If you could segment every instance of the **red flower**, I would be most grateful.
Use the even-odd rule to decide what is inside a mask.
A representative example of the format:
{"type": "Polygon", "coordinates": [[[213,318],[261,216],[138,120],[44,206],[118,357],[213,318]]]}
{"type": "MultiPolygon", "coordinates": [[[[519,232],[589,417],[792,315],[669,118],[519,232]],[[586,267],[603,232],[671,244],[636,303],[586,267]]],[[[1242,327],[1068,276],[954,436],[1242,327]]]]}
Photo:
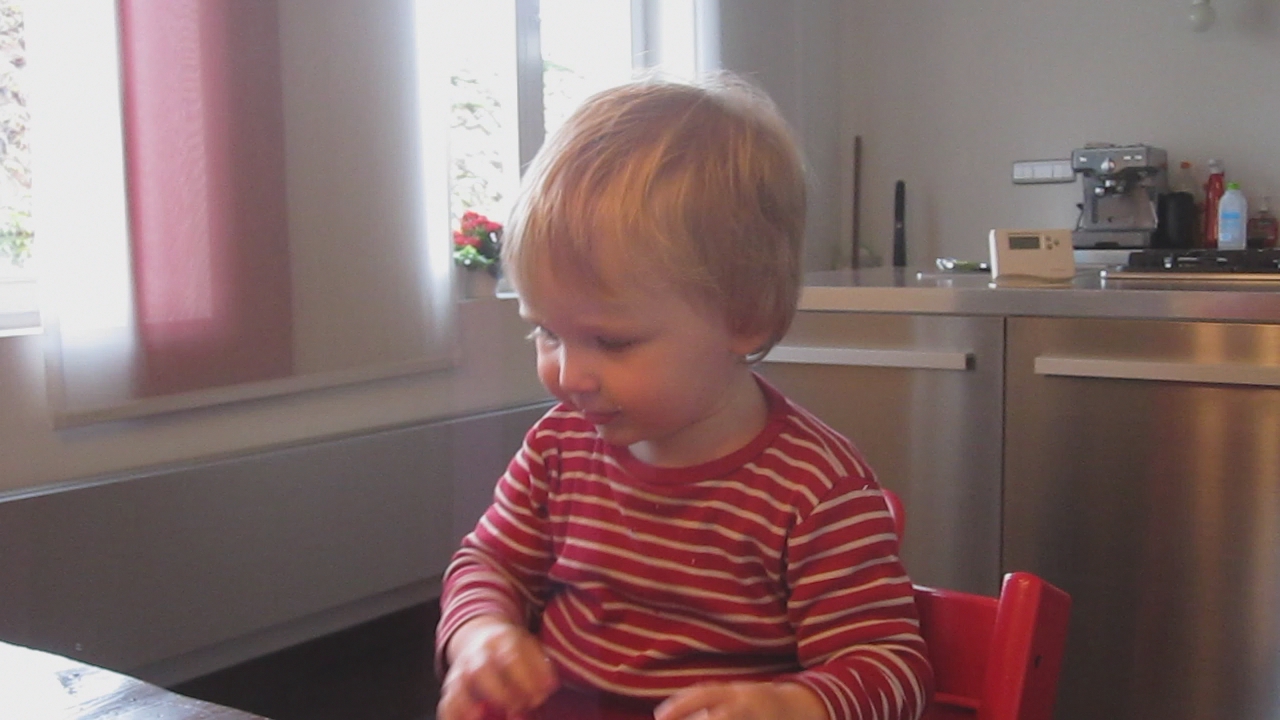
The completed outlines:
{"type": "Polygon", "coordinates": [[[469,268],[486,268],[492,273],[498,257],[502,225],[491,220],[477,212],[468,210],[460,218],[460,229],[453,231],[454,251],[454,259],[457,264],[469,268]]]}
{"type": "Polygon", "coordinates": [[[464,234],[475,234],[476,229],[480,229],[485,232],[491,232],[495,229],[488,226],[492,225],[496,225],[483,216],[473,211],[466,211],[461,218],[461,229],[464,234]]]}

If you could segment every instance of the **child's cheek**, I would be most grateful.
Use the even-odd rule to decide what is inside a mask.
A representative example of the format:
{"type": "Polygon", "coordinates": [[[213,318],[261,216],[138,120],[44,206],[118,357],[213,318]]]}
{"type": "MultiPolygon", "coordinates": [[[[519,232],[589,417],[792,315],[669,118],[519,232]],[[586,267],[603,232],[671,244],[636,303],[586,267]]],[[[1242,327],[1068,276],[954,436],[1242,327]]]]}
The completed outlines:
{"type": "Polygon", "coordinates": [[[538,353],[536,368],[538,376],[540,381],[549,392],[558,397],[562,394],[559,383],[560,368],[558,362],[550,354],[543,352],[538,353]]]}

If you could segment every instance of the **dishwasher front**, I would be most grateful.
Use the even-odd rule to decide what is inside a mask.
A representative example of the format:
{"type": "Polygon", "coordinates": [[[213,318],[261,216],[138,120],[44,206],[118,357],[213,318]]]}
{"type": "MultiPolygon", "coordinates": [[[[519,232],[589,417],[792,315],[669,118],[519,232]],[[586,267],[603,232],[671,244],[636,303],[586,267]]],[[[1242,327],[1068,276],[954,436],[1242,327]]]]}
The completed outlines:
{"type": "Polygon", "coordinates": [[[1073,595],[1071,624],[1056,716],[1061,720],[1198,720],[1202,719],[1271,720],[1280,716],[1280,326],[1198,322],[1014,318],[1008,319],[1004,549],[1004,571],[1031,570],[1073,595]]]}

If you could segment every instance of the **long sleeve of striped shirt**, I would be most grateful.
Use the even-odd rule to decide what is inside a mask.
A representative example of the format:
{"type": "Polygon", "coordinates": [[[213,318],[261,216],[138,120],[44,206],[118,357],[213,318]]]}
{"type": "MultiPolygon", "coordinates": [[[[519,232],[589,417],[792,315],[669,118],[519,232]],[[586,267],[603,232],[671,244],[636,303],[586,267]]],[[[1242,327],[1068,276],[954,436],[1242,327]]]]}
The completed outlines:
{"type": "Polygon", "coordinates": [[[931,691],[932,677],[916,615],[911,584],[900,563],[891,518],[873,474],[849,442],[762,381],[771,406],[768,426],[752,443],[726,457],[692,468],[655,468],[602,441],[588,422],[569,407],[557,406],[536,424],[496,487],[494,501],[446,570],[437,651],[438,662],[452,633],[469,618],[496,614],[533,628],[567,685],[629,698],[659,700],[697,682],[794,680],[818,693],[832,719],[910,720],[919,716],[931,691]]]}

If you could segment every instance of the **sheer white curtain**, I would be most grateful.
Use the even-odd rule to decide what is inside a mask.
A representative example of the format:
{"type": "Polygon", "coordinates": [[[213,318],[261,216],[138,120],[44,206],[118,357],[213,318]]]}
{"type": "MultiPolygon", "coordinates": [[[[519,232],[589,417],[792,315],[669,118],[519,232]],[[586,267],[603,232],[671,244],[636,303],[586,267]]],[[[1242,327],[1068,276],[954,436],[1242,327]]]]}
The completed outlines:
{"type": "Polygon", "coordinates": [[[30,96],[34,183],[33,197],[42,322],[48,345],[49,387],[53,408],[74,404],[104,407],[127,401],[132,374],[134,329],[127,235],[118,59],[113,3],[85,3],[79,12],[67,12],[66,3],[28,3],[25,21],[32,89],[30,96]]]}
{"type": "Polygon", "coordinates": [[[455,349],[447,187],[445,74],[433,72],[431,33],[440,32],[415,0],[118,0],[43,0],[29,5],[28,40],[37,89],[32,92],[37,236],[52,404],[58,425],[124,417],[437,369],[451,365],[455,349]]]}

